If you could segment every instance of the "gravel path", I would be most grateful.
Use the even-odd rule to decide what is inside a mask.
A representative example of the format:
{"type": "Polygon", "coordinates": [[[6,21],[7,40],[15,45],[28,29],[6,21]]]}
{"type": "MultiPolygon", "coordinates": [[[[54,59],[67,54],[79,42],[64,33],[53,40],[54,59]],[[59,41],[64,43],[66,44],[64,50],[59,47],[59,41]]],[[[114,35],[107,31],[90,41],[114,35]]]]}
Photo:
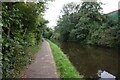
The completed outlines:
{"type": "Polygon", "coordinates": [[[45,40],[42,44],[41,50],[39,52],[36,57],[36,58],[33,63],[29,66],[28,67],[26,71],[25,76],[27,78],[59,78],[58,74],[57,73],[55,62],[53,56],[48,42],[46,41],[45,40]]]}

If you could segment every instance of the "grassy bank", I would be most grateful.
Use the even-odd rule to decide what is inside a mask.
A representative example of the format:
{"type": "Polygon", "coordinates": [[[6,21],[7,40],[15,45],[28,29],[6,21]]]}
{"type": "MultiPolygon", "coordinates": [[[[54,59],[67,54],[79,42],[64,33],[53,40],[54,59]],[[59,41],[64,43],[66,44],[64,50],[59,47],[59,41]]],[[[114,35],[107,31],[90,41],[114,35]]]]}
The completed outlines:
{"type": "Polygon", "coordinates": [[[60,73],[60,78],[84,78],[82,77],[84,76],[80,75],[79,74],[73,66],[72,64],[67,57],[61,50],[58,46],[50,41],[48,41],[50,45],[52,51],[56,64],[59,75],[60,73]]]}

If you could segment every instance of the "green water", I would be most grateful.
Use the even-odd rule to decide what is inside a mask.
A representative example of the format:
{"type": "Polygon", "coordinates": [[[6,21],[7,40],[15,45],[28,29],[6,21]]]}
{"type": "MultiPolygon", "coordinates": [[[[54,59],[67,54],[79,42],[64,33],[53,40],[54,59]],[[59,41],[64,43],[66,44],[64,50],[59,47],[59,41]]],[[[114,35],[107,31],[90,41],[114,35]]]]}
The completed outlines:
{"type": "Polygon", "coordinates": [[[74,66],[80,73],[81,74],[85,76],[85,78],[95,78],[99,77],[97,75],[97,71],[100,70],[104,70],[112,74],[117,77],[120,76],[119,72],[120,72],[118,68],[120,67],[119,65],[120,59],[119,61],[120,56],[117,49],[111,49],[99,47],[87,46],[81,46],[80,44],[68,42],[59,42],[57,43],[64,53],[67,54],[67,55],[74,66]]]}

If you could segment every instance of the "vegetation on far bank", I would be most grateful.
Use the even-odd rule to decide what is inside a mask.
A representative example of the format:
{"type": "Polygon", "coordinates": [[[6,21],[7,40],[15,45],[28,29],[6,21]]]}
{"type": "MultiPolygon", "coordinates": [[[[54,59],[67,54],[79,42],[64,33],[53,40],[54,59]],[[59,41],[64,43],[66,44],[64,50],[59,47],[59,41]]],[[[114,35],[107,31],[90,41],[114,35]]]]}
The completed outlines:
{"type": "MultiPolygon", "coordinates": [[[[57,22],[57,26],[55,28],[55,32],[53,38],[56,39],[64,41],[68,41],[77,42],[81,44],[88,45],[93,45],[109,47],[120,47],[120,30],[119,23],[118,19],[112,18],[110,14],[103,14],[101,4],[102,6],[102,3],[94,2],[84,2],[84,1],[80,4],[75,3],[71,3],[64,5],[64,6],[62,10],[62,14],[59,18],[57,22]]],[[[115,15],[119,17],[118,12],[115,15]]]]}
{"type": "Polygon", "coordinates": [[[48,40],[49,43],[54,57],[56,64],[58,72],[60,76],[60,78],[83,78],[83,76],[78,73],[72,64],[67,57],[61,50],[57,45],[48,40]]]}

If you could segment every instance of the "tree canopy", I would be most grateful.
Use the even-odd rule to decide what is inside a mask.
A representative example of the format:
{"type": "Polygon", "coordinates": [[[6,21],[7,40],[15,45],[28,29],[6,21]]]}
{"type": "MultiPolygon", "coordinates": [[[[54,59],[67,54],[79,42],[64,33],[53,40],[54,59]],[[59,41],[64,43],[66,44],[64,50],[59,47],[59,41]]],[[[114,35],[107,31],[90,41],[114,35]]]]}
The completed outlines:
{"type": "Polygon", "coordinates": [[[32,2],[23,3],[25,2],[3,2],[2,5],[2,24],[3,22],[2,30],[3,28],[2,34],[3,34],[2,36],[4,40],[3,41],[2,46],[3,60],[2,58],[3,64],[3,77],[16,77],[17,74],[19,74],[19,73],[16,67],[23,67],[31,61],[31,58],[30,58],[27,60],[28,55],[30,55],[29,53],[25,53],[25,50],[30,46],[38,45],[42,40],[42,36],[43,32],[45,26],[46,28],[46,23],[48,23],[48,21],[43,18],[43,15],[46,8],[45,3],[46,2],[33,3],[35,2],[30,3],[32,2]],[[17,73],[15,73],[16,71],[17,73]]]}
{"type": "Polygon", "coordinates": [[[63,14],[59,19],[55,28],[55,32],[59,33],[60,35],[60,39],[63,41],[73,41],[78,42],[82,44],[88,44],[104,46],[112,47],[116,46],[116,47],[120,46],[119,41],[120,41],[119,34],[120,28],[118,26],[118,21],[115,21],[111,19],[111,17],[106,14],[103,14],[102,7],[101,8],[102,3],[94,2],[82,2],[82,4],[78,4],[72,3],[66,4],[63,8],[62,13],[63,11],[63,14]]]}

